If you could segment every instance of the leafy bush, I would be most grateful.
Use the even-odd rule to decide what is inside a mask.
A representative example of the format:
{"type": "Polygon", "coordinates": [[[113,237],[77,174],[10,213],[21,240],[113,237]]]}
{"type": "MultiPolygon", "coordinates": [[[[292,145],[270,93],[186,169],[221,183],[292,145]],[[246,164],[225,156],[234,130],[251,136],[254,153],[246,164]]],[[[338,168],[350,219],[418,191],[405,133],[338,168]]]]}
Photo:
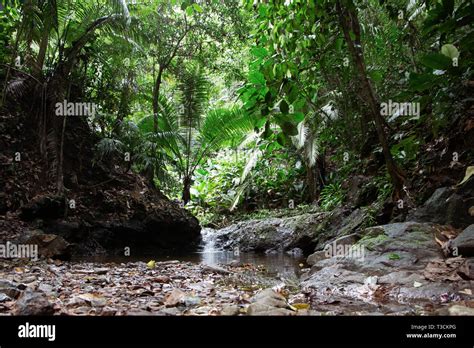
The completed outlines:
{"type": "Polygon", "coordinates": [[[320,196],[320,205],[323,210],[328,211],[336,207],[341,205],[345,197],[345,193],[342,187],[341,183],[332,183],[325,186],[322,190],[320,196]]]}

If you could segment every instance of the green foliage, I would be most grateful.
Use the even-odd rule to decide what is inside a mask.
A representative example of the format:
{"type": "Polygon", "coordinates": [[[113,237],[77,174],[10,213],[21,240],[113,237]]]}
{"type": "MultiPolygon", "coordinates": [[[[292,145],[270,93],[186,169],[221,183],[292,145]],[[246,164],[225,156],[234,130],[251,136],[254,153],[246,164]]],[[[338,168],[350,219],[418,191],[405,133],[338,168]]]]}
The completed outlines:
{"type": "Polygon", "coordinates": [[[175,198],[188,189],[191,194],[191,208],[203,218],[226,210],[285,208],[291,199],[297,204],[315,199],[318,192],[308,199],[311,185],[320,191],[320,206],[327,211],[342,204],[345,196],[341,183],[352,175],[373,175],[372,185],[378,187],[378,204],[389,198],[394,188],[387,175],[373,123],[357,67],[351,59],[350,41],[358,40],[365,64],[366,75],[379,102],[391,100],[420,103],[420,115],[391,114],[383,118],[390,155],[403,167],[410,168],[418,163],[423,146],[448,129],[459,128],[458,121],[470,99],[464,84],[473,80],[474,38],[472,27],[474,8],[472,1],[338,1],[230,1],[223,4],[217,1],[165,0],[137,1],[111,0],[33,1],[9,1],[0,14],[0,61],[4,92],[24,90],[24,76],[32,76],[42,84],[62,74],[63,92],[72,99],[95,102],[98,106],[98,115],[87,122],[98,135],[96,161],[115,161],[130,153],[130,171],[151,172],[152,177],[165,192],[175,198]],[[345,35],[338,12],[354,9],[362,32],[345,35]],[[404,20],[397,18],[400,10],[404,11],[404,20]],[[362,172],[370,165],[371,173],[362,172]],[[20,55],[20,65],[13,61],[20,55]]]}
{"type": "Polygon", "coordinates": [[[388,259],[391,260],[400,260],[401,258],[399,254],[395,253],[391,253],[388,255],[388,259]]]}
{"type": "Polygon", "coordinates": [[[320,194],[321,198],[320,205],[322,210],[328,211],[333,209],[339,206],[343,203],[345,197],[345,193],[340,183],[333,183],[327,185],[322,189],[320,194]]]}

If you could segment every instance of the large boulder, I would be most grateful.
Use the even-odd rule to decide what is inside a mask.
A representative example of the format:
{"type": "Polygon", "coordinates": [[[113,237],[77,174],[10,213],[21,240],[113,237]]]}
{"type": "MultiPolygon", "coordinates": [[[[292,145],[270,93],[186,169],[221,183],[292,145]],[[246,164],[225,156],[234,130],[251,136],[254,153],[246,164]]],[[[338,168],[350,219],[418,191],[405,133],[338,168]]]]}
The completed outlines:
{"type": "MultiPolygon", "coordinates": [[[[396,223],[368,228],[359,233],[362,238],[354,243],[351,250],[363,250],[355,257],[350,254],[343,256],[328,257],[320,252],[309,257],[312,264],[311,270],[303,276],[302,286],[317,296],[330,297],[332,301],[344,301],[348,299],[363,303],[380,301],[382,296],[385,302],[390,299],[407,303],[427,303],[434,302],[443,303],[446,294],[456,293],[470,287],[469,279],[470,267],[463,259],[445,259],[442,251],[434,239],[434,234],[441,226],[430,223],[419,223],[411,222],[396,223]],[[465,273],[464,277],[456,276],[461,270],[465,273]],[[462,267],[457,272],[456,266],[462,267]]],[[[349,242],[348,237],[340,242],[349,242]]]]}
{"type": "Polygon", "coordinates": [[[430,222],[441,224],[448,224],[458,228],[464,228],[474,222],[474,217],[470,215],[469,210],[474,204],[474,193],[473,184],[468,182],[463,187],[456,189],[449,187],[444,187],[438,188],[426,202],[422,206],[415,209],[409,213],[406,219],[407,221],[430,222]]]}
{"type": "Polygon", "coordinates": [[[350,269],[356,269],[378,275],[397,268],[410,270],[423,268],[429,260],[443,257],[442,251],[437,244],[433,235],[435,224],[427,223],[407,222],[390,224],[368,228],[359,233],[357,242],[353,243],[357,238],[339,238],[328,244],[331,246],[347,246],[343,250],[350,251],[348,245],[353,244],[352,254],[348,252],[347,255],[355,257],[343,257],[339,252],[336,257],[328,257],[326,253],[321,255],[319,259],[312,255],[309,256],[308,260],[313,266],[313,271],[327,267],[339,262],[347,264],[350,269]]]}
{"type": "Polygon", "coordinates": [[[251,300],[251,304],[249,306],[247,310],[247,315],[256,316],[278,316],[295,315],[296,313],[290,309],[285,297],[270,288],[268,288],[255,295],[251,300]]]}
{"type": "Polygon", "coordinates": [[[29,221],[34,220],[32,224],[39,225],[43,233],[32,236],[28,234],[23,236],[24,242],[32,244],[38,244],[42,255],[47,257],[66,258],[70,252],[73,256],[100,253],[122,253],[128,247],[134,255],[155,253],[176,250],[194,250],[198,248],[201,238],[199,221],[190,213],[158,192],[139,195],[135,194],[128,197],[125,192],[110,191],[112,192],[98,192],[76,197],[76,207],[68,210],[67,216],[64,215],[64,205],[65,199],[54,196],[45,196],[34,200],[23,207],[21,214],[23,219],[29,221]],[[106,202],[104,197],[108,197],[106,202]],[[115,211],[110,206],[115,207],[115,211]],[[97,205],[97,209],[92,208],[97,205]],[[24,241],[29,238],[33,239],[24,241]]]}
{"type": "Polygon", "coordinates": [[[457,250],[457,255],[461,255],[467,257],[474,256],[474,224],[469,226],[452,241],[452,247],[456,249],[453,250],[457,250]]]}
{"type": "Polygon", "coordinates": [[[242,251],[256,251],[260,252],[279,251],[284,251],[299,247],[305,251],[314,249],[315,245],[315,237],[321,230],[321,224],[328,213],[312,213],[292,217],[282,218],[270,218],[259,220],[251,220],[240,222],[214,232],[216,235],[216,242],[215,246],[219,248],[230,249],[237,247],[242,251]]]}
{"type": "Polygon", "coordinates": [[[316,250],[323,249],[328,240],[351,234],[362,226],[367,216],[363,209],[357,209],[353,212],[342,208],[329,212],[308,213],[296,216],[280,218],[271,218],[259,220],[251,220],[240,222],[214,232],[216,236],[216,247],[227,249],[238,247],[242,251],[256,251],[260,252],[287,251],[296,248],[301,248],[306,255],[316,250]]]}
{"type": "Polygon", "coordinates": [[[41,292],[34,292],[31,290],[27,289],[15,304],[14,311],[14,315],[31,316],[53,315],[55,311],[53,305],[45,294],[41,292]]]}
{"type": "Polygon", "coordinates": [[[53,258],[66,260],[70,258],[71,254],[70,245],[63,237],[53,234],[34,233],[26,239],[25,244],[37,246],[38,256],[42,256],[48,258],[53,258]]]}

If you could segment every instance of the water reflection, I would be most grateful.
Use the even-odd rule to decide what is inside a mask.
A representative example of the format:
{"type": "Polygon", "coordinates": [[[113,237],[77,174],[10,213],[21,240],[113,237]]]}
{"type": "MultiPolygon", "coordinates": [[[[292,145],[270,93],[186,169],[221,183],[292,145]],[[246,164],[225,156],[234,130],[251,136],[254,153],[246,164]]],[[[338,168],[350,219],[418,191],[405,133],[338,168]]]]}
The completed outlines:
{"type": "Polygon", "coordinates": [[[295,276],[300,268],[299,264],[305,261],[300,257],[295,257],[284,253],[268,254],[249,252],[239,252],[217,249],[215,241],[215,234],[213,230],[209,229],[203,229],[202,234],[203,243],[201,246],[201,251],[182,254],[178,253],[162,254],[154,254],[135,256],[104,256],[88,257],[87,259],[81,258],[72,261],[100,262],[103,263],[113,262],[111,263],[142,262],[148,262],[149,260],[162,261],[175,260],[207,264],[213,266],[220,265],[224,265],[232,263],[237,264],[250,264],[263,266],[269,273],[284,276],[295,276]]]}

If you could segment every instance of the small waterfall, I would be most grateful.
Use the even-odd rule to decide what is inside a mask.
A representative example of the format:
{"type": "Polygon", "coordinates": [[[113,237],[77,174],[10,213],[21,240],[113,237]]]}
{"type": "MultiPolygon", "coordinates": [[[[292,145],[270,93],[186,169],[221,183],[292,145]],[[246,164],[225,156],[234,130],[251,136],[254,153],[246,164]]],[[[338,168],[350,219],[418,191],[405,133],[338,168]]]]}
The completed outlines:
{"type": "Polygon", "coordinates": [[[203,228],[201,231],[202,240],[201,249],[202,253],[213,253],[221,251],[222,250],[217,249],[216,246],[216,237],[217,235],[215,230],[211,228],[203,228]]]}

